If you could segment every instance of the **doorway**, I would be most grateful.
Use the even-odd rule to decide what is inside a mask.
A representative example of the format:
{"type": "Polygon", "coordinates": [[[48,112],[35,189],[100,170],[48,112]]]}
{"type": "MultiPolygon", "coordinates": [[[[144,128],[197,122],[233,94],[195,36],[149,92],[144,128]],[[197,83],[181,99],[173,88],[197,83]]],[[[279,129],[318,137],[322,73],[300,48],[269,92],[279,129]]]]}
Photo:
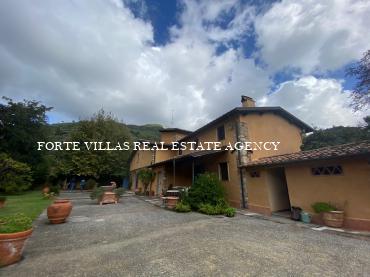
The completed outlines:
{"type": "Polygon", "coordinates": [[[284,214],[285,213],[290,215],[291,208],[288,189],[287,184],[284,168],[277,168],[273,169],[269,169],[267,172],[267,180],[269,195],[269,197],[271,212],[284,214]]]}

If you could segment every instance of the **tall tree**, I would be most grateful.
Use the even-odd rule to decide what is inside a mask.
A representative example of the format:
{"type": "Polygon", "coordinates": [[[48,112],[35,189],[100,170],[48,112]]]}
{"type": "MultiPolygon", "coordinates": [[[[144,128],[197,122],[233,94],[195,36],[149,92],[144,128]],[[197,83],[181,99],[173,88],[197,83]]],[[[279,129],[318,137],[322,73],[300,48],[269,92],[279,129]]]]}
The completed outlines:
{"type": "Polygon", "coordinates": [[[0,104],[0,116],[1,124],[0,129],[1,133],[0,138],[0,152],[5,152],[13,159],[20,162],[28,164],[32,170],[32,174],[36,182],[41,181],[47,174],[48,166],[46,160],[44,159],[45,153],[37,150],[37,141],[45,141],[47,138],[47,119],[46,112],[51,110],[52,108],[43,105],[36,101],[32,101],[14,102],[11,98],[3,97],[6,102],[5,104],[0,104]]]}
{"type": "Polygon", "coordinates": [[[77,123],[77,125],[72,131],[69,137],[68,141],[78,141],[81,145],[81,151],[57,151],[50,155],[56,155],[54,167],[54,175],[75,175],[88,176],[105,179],[114,177],[121,178],[128,175],[128,160],[130,153],[129,151],[101,151],[87,150],[84,145],[84,142],[110,142],[113,148],[119,142],[122,146],[125,141],[131,142],[131,138],[130,133],[126,125],[120,122],[111,115],[101,110],[89,120],[83,120],[77,123]]]}
{"type": "Polygon", "coordinates": [[[352,66],[348,68],[346,72],[347,76],[352,76],[356,78],[357,82],[352,95],[353,99],[352,105],[355,110],[359,110],[364,109],[370,106],[370,50],[366,51],[361,60],[352,66]]]}

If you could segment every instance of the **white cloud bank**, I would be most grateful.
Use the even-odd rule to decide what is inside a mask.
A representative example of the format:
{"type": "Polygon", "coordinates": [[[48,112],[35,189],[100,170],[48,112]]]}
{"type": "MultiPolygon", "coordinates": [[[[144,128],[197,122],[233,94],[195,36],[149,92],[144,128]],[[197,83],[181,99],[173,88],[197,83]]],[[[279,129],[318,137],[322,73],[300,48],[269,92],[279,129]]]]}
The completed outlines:
{"type": "Polygon", "coordinates": [[[272,70],[280,70],[284,68],[297,68],[306,74],[315,71],[335,70],[360,57],[370,46],[370,34],[369,30],[370,22],[370,1],[352,0],[307,0],[303,1],[295,0],[284,0],[275,4],[266,13],[256,18],[255,25],[262,57],[272,70]]]}
{"type": "MultiPolygon", "coordinates": [[[[111,112],[128,123],[161,123],[169,126],[173,109],[175,127],[194,129],[238,105],[241,93],[249,95],[263,103],[283,106],[304,120],[317,126],[330,126],[334,124],[355,124],[358,117],[343,105],[343,90],[339,81],[330,79],[313,81],[307,77],[283,83],[277,92],[265,98],[272,84],[268,71],[257,67],[253,58],[245,58],[239,48],[231,48],[231,42],[240,40],[252,31],[251,27],[254,22],[258,25],[257,32],[265,23],[263,17],[256,19],[253,7],[245,7],[237,1],[202,2],[184,1],[184,10],[180,17],[181,27],[172,27],[171,32],[171,41],[161,47],[153,45],[153,28],[150,23],[134,17],[130,11],[118,1],[99,0],[43,2],[5,0],[0,2],[0,93],[18,100],[25,98],[40,100],[47,105],[55,107],[54,117],[66,120],[89,116],[101,108],[111,112]],[[317,105],[318,99],[309,95],[321,94],[330,98],[330,115],[325,118],[319,115],[327,112],[327,105],[317,105]],[[234,17],[226,29],[219,26],[220,17],[232,11],[234,17]],[[216,50],[221,43],[229,49],[218,55],[216,50]],[[336,87],[330,89],[330,84],[336,87]]],[[[278,64],[273,58],[283,53],[275,52],[280,46],[268,50],[260,35],[261,53],[272,68],[278,64]]],[[[291,66],[302,66],[308,70],[317,67],[317,63],[309,66],[287,59],[291,66]]],[[[357,23],[353,28],[355,33],[362,30],[357,23]]],[[[332,67],[323,63],[323,69],[332,67]]]]}
{"type": "Polygon", "coordinates": [[[266,105],[276,106],[280,106],[288,110],[299,118],[304,118],[306,123],[316,127],[331,127],[334,125],[357,125],[364,116],[364,112],[353,113],[348,107],[350,103],[350,92],[344,90],[340,81],[333,79],[318,79],[313,76],[305,76],[296,80],[288,81],[281,84],[275,93],[263,99],[262,103],[266,105]]]}

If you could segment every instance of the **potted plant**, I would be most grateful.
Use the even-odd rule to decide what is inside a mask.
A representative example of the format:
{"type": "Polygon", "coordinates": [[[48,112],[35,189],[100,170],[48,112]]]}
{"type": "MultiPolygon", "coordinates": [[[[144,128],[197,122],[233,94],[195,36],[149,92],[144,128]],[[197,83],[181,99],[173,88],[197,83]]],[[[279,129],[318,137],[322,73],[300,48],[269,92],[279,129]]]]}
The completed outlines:
{"type": "Polygon", "coordinates": [[[98,203],[100,203],[102,201],[103,197],[105,191],[103,187],[95,187],[90,194],[90,197],[92,200],[97,199],[98,203]]]}
{"type": "Polygon", "coordinates": [[[0,196],[0,208],[4,207],[6,199],[7,199],[6,196],[0,196]]]}
{"type": "Polygon", "coordinates": [[[325,202],[317,202],[312,205],[312,207],[315,212],[316,213],[321,214],[325,225],[332,227],[339,228],[343,226],[344,220],[344,211],[339,210],[333,205],[329,203],[325,202]]]}
{"type": "Polygon", "coordinates": [[[138,177],[139,179],[142,183],[144,187],[144,195],[145,195],[149,196],[149,192],[151,189],[151,185],[155,178],[156,174],[153,170],[149,169],[143,169],[138,172],[138,177]],[[149,186],[149,190],[148,192],[148,188],[149,186]]]}
{"type": "Polygon", "coordinates": [[[72,209],[72,205],[70,201],[67,199],[56,199],[47,209],[47,214],[49,221],[53,224],[57,224],[64,223],[70,214],[72,209]]]}
{"type": "Polygon", "coordinates": [[[0,267],[12,264],[18,262],[21,258],[24,247],[25,241],[31,236],[32,232],[32,220],[24,214],[19,213],[14,215],[0,218],[0,267]]]}

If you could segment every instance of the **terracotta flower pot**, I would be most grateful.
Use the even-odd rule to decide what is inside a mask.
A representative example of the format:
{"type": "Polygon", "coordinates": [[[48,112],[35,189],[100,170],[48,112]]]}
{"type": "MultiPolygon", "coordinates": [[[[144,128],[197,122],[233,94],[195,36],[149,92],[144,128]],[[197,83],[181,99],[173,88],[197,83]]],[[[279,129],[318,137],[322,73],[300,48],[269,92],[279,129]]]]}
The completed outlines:
{"type": "Polygon", "coordinates": [[[0,233],[0,267],[12,264],[18,262],[21,258],[23,252],[25,241],[31,236],[33,229],[31,229],[24,231],[15,233],[3,234],[0,233]]]}
{"type": "Polygon", "coordinates": [[[98,202],[100,205],[104,204],[108,204],[112,203],[117,204],[118,200],[117,196],[116,195],[114,192],[104,192],[101,198],[98,199],[98,202]]]}
{"type": "Polygon", "coordinates": [[[0,208],[3,208],[5,206],[5,202],[6,200],[2,201],[0,201],[0,208]]]}
{"type": "Polygon", "coordinates": [[[177,203],[178,203],[179,197],[174,197],[168,196],[170,197],[166,197],[166,207],[169,209],[173,209],[175,208],[177,203]]]}
{"type": "Polygon", "coordinates": [[[48,194],[50,192],[50,188],[48,187],[44,187],[42,191],[44,194],[48,194]]]}
{"type": "Polygon", "coordinates": [[[324,212],[323,215],[323,220],[325,224],[326,225],[330,227],[339,228],[343,226],[344,220],[344,212],[342,211],[332,211],[328,212],[324,212]]]}
{"type": "Polygon", "coordinates": [[[47,214],[49,221],[53,224],[57,224],[64,223],[67,217],[69,216],[72,209],[72,205],[70,201],[67,199],[58,199],[54,201],[54,203],[47,208],[47,214]]]}

